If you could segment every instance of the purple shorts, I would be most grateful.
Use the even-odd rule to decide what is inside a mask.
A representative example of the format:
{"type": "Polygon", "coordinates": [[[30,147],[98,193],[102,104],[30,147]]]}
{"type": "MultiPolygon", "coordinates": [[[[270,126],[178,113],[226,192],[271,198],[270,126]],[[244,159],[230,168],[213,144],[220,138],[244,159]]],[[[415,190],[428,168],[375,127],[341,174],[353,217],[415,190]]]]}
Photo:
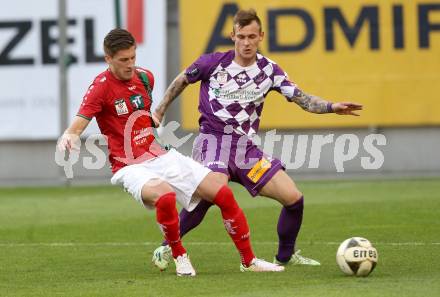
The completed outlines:
{"type": "Polygon", "coordinates": [[[239,183],[245,187],[252,196],[257,196],[261,189],[274,175],[280,169],[285,169],[281,161],[266,154],[261,150],[246,136],[242,136],[234,134],[210,134],[200,133],[196,138],[193,145],[192,158],[215,172],[225,173],[229,178],[229,180],[239,183]]]}

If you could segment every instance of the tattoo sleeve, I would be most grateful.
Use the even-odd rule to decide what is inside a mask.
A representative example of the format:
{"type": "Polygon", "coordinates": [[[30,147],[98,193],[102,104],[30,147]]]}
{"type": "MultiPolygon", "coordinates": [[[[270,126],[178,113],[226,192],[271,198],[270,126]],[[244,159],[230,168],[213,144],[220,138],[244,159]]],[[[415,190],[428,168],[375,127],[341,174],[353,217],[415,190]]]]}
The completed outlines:
{"type": "Polygon", "coordinates": [[[160,114],[164,114],[168,107],[182,92],[188,85],[189,84],[185,75],[183,71],[182,73],[179,74],[169,86],[166,91],[163,99],[156,109],[156,111],[162,113],[160,114]]]}
{"type": "Polygon", "coordinates": [[[333,112],[331,108],[331,102],[325,100],[317,96],[307,94],[298,89],[296,89],[294,96],[289,100],[294,102],[299,105],[302,109],[312,113],[328,113],[333,112]]]}

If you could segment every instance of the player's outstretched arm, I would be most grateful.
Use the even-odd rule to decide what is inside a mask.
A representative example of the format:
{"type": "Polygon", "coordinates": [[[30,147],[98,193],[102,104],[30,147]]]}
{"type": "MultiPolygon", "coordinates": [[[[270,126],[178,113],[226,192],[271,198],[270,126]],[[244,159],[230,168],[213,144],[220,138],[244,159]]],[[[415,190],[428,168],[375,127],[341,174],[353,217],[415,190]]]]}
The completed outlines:
{"type": "Polygon", "coordinates": [[[181,72],[173,81],[169,86],[165,92],[164,97],[158,106],[153,114],[153,119],[158,126],[162,120],[165,113],[170,104],[177,98],[188,85],[189,83],[185,74],[185,72],[181,72]]]}
{"type": "Polygon", "coordinates": [[[79,137],[88,125],[90,122],[90,120],[84,118],[77,115],[72,123],[66,130],[63,134],[58,141],[57,148],[61,151],[69,150],[67,151],[69,151],[78,149],[77,144],[78,139],[79,141],[79,137]]]}
{"type": "Polygon", "coordinates": [[[309,112],[316,113],[334,113],[342,115],[350,115],[358,116],[360,115],[354,111],[362,110],[362,105],[357,103],[347,102],[343,102],[333,103],[329,101],[323,99],[317,96],[307,94],[302,91],[297,89],[294,96],[290,100],[296,103],[303,109],[309,112]]]}

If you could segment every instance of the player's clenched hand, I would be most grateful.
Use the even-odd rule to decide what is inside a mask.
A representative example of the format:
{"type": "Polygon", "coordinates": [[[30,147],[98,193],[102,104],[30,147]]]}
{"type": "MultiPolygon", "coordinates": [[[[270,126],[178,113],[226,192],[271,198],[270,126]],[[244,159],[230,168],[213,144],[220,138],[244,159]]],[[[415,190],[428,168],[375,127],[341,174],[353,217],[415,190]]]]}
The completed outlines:
{"type": "Polygon", "coordinates": [[[362,104],[347,102],[339,102],[337,103],[333,103],[332,105],[332,109],[334,113],[341,115],[348,115],[359,116],[359,114],[353,111],[362,110],[363,108],[362,104]]]}
{"type": "Polygon", "coordinates": [[[60,151],[64,151],[69,150],[67,151],[75,150],[79,150],[78,144],[79,138],[80,137],[75,134],[64,133],[59,139],[58,141],[57,148],[60,151]]]}

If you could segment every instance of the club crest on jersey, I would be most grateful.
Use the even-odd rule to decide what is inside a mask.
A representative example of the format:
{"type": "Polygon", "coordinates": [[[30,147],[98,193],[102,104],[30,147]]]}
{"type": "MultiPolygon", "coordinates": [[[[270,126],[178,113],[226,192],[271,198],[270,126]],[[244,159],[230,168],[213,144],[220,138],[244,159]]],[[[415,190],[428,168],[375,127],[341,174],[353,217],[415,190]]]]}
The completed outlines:
{"type": "Polygon", "coordinates": [[[145,105],[144,100],[142,96],[138,94],[130,96],[130,100],[133,110],[140,110],[145,108],[145,105]]]}
{"type": "Polygon", "coordinates": [[[242,84],[246,83],[247,81],[247,77],[245,73],[244,72],[239,74],[236,77],[236,81],[242,84]]]}
{"type": "Polygon", "coordinates": [[[227,82],[228,74],[226,71],[219,71],[217,74],[216,78],[218,83],[221,84],[225,84],[227,82]]]}
{"type": "Polygon", "coordinates": [[[115,108],[118,116],[126,114],[130,113],[129,112],[128,108],[124,99],[116,99],[114,102],[115,108]]]}

